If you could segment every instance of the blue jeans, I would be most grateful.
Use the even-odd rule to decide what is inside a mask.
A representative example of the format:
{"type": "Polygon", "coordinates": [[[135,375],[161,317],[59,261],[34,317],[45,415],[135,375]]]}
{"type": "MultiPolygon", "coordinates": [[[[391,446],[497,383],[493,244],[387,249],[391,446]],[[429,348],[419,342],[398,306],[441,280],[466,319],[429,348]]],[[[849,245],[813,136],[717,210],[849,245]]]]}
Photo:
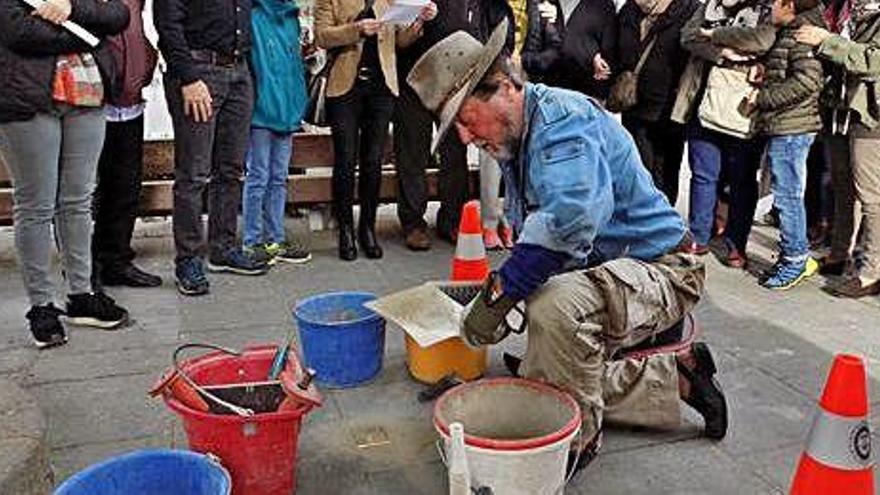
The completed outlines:
{"type": "Polygon", "coordinates": [[[780,223],[780,259],[789,263],[799,263],[804,261],[810,252],[807,238],[806,213],[804,198],[806,185],[807,158],[815,136],[814,132],[803,134],[770,137],[768,143],[768,164],[772,179],[771,190],[774,197],[774,205],[778,211],[780,223]]]}
{"type": "Polygon", "coordinates": [[[264,243],[280,243],[285,241],[284,213],[287,191],[288,169],[292,153],[292,133],[278,133],[264,128],[251,128],[249,146],[246,158],[246,173],[243,196],[244,245],[249,246],[264,243]]]}
{"type": "Polygon", "coordinates": [[[704,128],[697,121],[689,126],[687,133],[689,162],[692,173],[690,190],[689,227],[697,244],[707,245],[712,235],[715,216],[715,210],[719,188],[726,182],[730,188],[730,208],[725,233],[725,241],[745,254],[758,197],[758,186],[756,178],[763,150],[763,140],[755,138],[746,140],[727,135],[704,128]]]}

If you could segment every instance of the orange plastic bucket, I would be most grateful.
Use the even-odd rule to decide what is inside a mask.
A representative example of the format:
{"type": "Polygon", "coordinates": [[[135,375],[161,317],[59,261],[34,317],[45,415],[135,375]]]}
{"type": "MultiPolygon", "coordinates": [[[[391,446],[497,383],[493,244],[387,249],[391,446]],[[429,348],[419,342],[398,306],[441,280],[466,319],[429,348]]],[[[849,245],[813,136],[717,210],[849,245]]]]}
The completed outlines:
{"type": "Polygon", "coordinates": [[[437,383],[445,376],[452,374],[463,380],[473,380],[484,375],[487,368],[488,357],[486,348],[476,349],[470,348],[459,338],[452,338],[424,348],[419,346],[416,341],[405,335],[407,355],[407,364],[411,375],[418,381],[429,384],[437,383]]]}

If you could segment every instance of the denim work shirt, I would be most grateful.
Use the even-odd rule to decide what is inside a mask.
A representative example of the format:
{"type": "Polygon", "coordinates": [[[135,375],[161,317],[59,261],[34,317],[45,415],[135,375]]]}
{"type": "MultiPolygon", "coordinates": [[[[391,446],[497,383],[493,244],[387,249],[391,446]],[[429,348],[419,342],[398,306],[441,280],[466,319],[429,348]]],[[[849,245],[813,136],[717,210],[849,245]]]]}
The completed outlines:
{"type": "Polygon", "coordinates": [[[683,220],[653,183],[628,132],[593,100],[577,92],[535,84],[525,83],[525,93],[523,138],[517,158],[502,165],[507,190],[507,214],[519,236],[517,243],[536,245],[569,255],[574,266],[593,266],[612,259],[626,257],[649,261],[673,250],[682,241],[685,231],[683,220]]]}

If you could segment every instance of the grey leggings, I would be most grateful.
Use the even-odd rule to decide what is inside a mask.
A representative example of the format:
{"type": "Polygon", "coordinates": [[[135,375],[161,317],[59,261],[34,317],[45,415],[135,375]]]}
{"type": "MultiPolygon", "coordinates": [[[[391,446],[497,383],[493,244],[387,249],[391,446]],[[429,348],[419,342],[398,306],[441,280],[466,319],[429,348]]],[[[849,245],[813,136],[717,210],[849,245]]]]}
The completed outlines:
{"type": "Polygon", "coordinates": [[[69,294],[91,293],[91,200],[95,182],[97,164],[104,140],[105,120],[102,109],[59,107],[50,113],[40,114],[27,121],[0,123],[0,151],[12,174],[14,190],[14,214],[15,242],[25,286],[32,305],[44,305],[53,301],[54,285],[49,272],[51,250],[53,245],[51,228],[54,219],[57,240],[69,287],[69,294]]]}

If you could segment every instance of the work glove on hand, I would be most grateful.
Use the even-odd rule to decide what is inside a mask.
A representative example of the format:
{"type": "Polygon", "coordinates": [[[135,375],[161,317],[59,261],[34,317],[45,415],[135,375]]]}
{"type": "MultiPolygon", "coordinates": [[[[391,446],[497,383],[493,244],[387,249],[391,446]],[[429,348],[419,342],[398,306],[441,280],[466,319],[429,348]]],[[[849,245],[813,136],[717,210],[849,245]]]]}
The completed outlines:
{"type": "Polygon", "coordinates": [[[497,273],[493,271],[487,278],[480,292],[468,305],[465,309],[461,325],[461,335],[470,346],[483,346],[500,342],[508,335],[511,329],[505,322],[505,317],[516,305],[517,301],[500,291],[500,285],[497,273]]]}

